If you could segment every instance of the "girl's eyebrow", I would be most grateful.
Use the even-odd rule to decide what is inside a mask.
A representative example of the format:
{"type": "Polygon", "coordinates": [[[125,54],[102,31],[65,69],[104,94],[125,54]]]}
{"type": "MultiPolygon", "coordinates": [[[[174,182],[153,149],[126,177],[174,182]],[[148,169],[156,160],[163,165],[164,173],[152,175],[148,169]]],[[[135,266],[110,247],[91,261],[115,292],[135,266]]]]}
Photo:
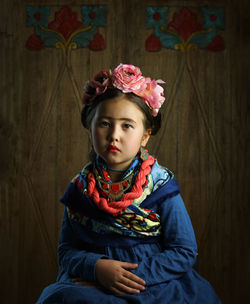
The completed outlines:
{"type": "Polygon", "coordinates": [[[135,123],[136,125],[136,121],[132,120],[134,119],[128,118],[115,118],[107,116],[100,116],[99,119],[105,119],[116,120],[127,121],[133,123],[135,123]]]}

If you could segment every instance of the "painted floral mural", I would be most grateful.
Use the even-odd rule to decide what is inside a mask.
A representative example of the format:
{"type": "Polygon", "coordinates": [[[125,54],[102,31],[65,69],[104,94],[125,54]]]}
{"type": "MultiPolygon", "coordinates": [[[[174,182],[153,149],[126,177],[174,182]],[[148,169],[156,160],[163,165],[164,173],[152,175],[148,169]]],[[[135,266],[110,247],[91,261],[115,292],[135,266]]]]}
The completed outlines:
{"type": "Polygon", "coordinates": [[[27,24],[28,27],[34,27],[34,32],[28,39],[26,43],[26,48],[30,50],[41,50],[46,47],[54,47],[63,49],[72,48],[82,48],[87,47],[94,51],[104,50],[106,46],[103,36],[98,31],[98,27],[106,27],[106,6],[102,5],[98,6],[81,6],[82,20],[79,20],[77,13],[72,11],[70,7],[64,6],[55,13],[54,19],[50,22],[48,21],[50,14],[50,6],[26,6],[27,24]]]}
{"type": "Polygon", "coordinates": [[[147,6],[147,21],[146,25],[147,29],[153,29],[153,33],[146,39],[146,51],[159,51],[163,48],[176,50],[180,50],[183,52],[187,51],[193,48],[206,49],[212,51],[221,51],[225,49],[225,45],[224,40],[219,32],[224,30],[224,8],[199,8],[200,15],[188,8],[183,8],[179,11],[174,13],[171,21],[167,23],[169,12],[169,7],[161,7],[147,6]],[[197,20],[203,20],[202,23],[197,20]]]}

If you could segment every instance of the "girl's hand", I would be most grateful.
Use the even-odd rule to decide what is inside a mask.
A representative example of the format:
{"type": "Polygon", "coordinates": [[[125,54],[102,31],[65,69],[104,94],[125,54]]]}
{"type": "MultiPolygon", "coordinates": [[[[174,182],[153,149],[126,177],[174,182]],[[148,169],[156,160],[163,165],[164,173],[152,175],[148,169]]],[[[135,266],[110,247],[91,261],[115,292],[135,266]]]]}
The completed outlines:
{"type": "Polygon", "coordinates": [[[96,277],[99,283],[106,288],[115,293],[120,294],[126,294],[130,293],[134,294],[139,293],[145,289],[144,285],[146,284],[144,280],[127,270],[130,269],[134,269],[139,266],[136,264],[128,263],[115,260],[103,259],[99,259],[96,264],[95,269],[96,273],[96,277]]]}

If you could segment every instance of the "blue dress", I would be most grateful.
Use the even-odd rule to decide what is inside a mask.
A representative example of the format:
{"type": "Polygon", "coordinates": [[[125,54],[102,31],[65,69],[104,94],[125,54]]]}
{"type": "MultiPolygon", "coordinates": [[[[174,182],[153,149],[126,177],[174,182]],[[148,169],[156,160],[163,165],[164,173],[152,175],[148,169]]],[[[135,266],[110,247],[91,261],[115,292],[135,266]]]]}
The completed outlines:
{"type": "MultiPolygon", "coordinates": [[[[68,303],[72,304],[81,303],[122,304],[128,303],[159,304],[175,303],[208,304],[221,303],[210,284],[193,269],[197,254],[197,247],[194,233],[191,222],[181,197],[177,181],[173,177],[171,172],[159,166],[156,161],[151,172],[152,189],[141,202],[132,205],[129,210],[138,213],[137,207],[154,212],[160,219],[160,226],[150,228],[148,234],[138,230],[136,226],[128,229],[118,225],[115,217],[99,210],[89,198],[79,188],[79,184],[72,182],[61,200],[65,204],[65,209],[58,249],[59,271],[57,282],[45,288],[36,304],[47,303],[68,303]],[[138,294],[116,295],[107,290],[102,290],[72,283],[73,278],[81,278],[86,281],[95,282],[95,265],[99,258],[106,258],[139,264],[137,268],[130,271],[146,281],[146,289],[138,294]]],[[[153,222],[157,222],[154,217],[153,222]]]]}

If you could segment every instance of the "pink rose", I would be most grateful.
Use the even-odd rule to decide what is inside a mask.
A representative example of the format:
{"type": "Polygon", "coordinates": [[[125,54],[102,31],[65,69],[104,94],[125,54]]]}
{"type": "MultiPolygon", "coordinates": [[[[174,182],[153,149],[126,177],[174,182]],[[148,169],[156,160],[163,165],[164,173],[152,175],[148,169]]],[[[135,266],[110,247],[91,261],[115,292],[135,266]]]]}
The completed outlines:
{"type": "Polygon", "coordinates": [[[151,108],[153,116],[157,116],[157,114],[159,110],[165,99],[163,95],[164,89],[157,83],[165,83],[161,80],[151,80],[150,78],[146,78],[145,80],[146,88],[143,90],[135,91],[134,93],[142,98],[143,98],[147,105],[151,108]]]}
{"type": "Polygon", "coordinates": [[[139,68],[135,66],[128,64],[120,64],[113,72],[105,70],[98,73],[91,81],[87,82],[84,91],[84,96],[83,100],[85,104],[90,103],[97,95],[101,95],[109,88],[116,88],[120,90],[124,93],[133,93],[138,96],[141,97],[151,110],[153,116],[157,116],[159,110],[165,99],[163,95],[164,90],[159,84],[166,83],[161,80],[152,80],[148,77],[143,77],[139,68]]]}
{"type": "Polygon", "coordinates": [[[142,85],[144,85],[145,79],[142,75],[140,70],[139,68],[129,64],[120,64],[113,72],[113,85],[124,93],[128,93],[143,89],[142,88],[142,85]]]}

